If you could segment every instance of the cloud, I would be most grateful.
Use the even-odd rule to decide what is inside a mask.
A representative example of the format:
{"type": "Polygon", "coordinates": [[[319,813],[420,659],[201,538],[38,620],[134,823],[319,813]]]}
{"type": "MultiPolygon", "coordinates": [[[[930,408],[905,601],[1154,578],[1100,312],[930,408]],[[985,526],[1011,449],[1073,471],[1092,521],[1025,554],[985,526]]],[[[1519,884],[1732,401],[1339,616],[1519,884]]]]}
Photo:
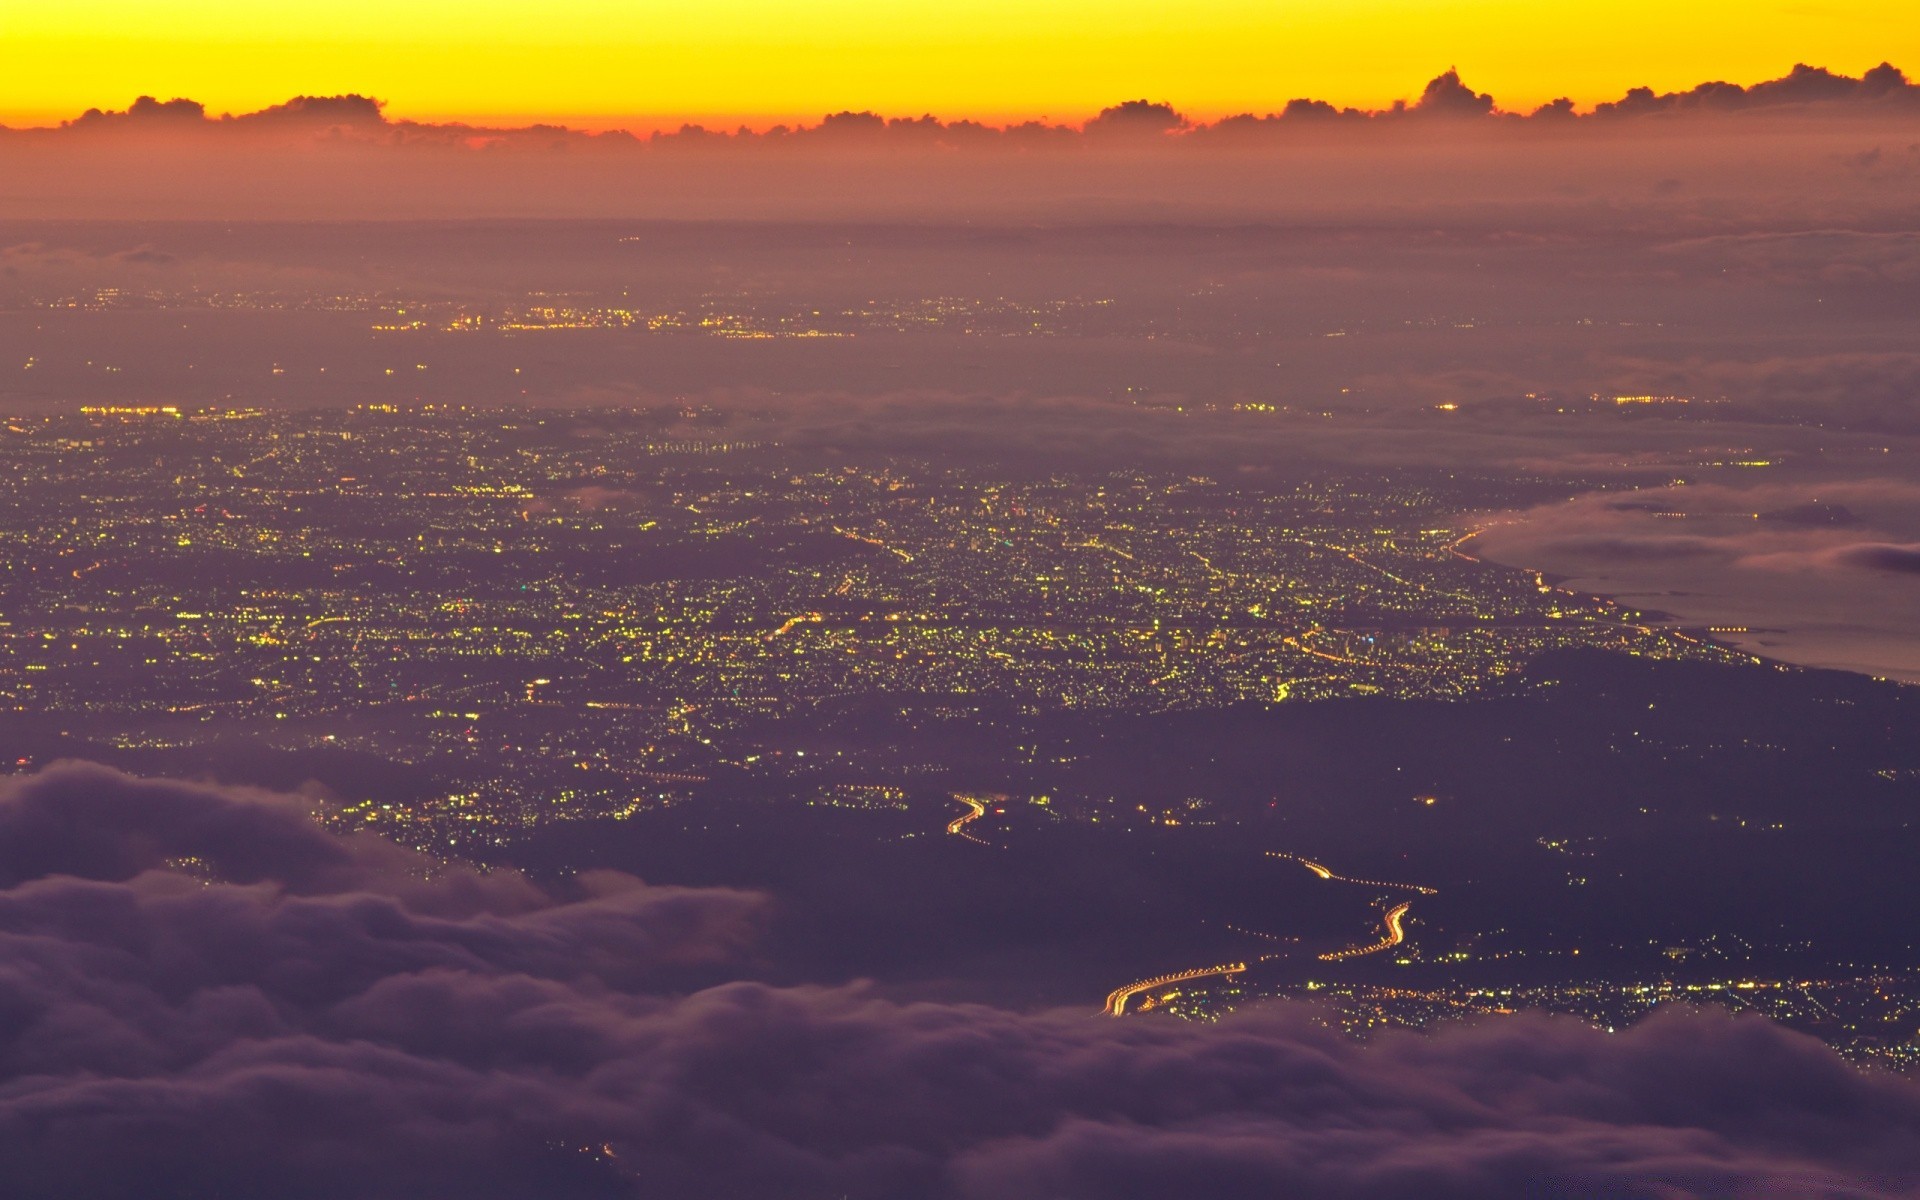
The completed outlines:
{"type": "MultiPolygon", "coordinates": [[[[1213,124],[1190,121],[1168,103],[1134,99],[1104,109],[1079,129],[1024,123],[997,128],[966,120],[947,122],[934,117],[892,118],[866,110],[826,114],[818,125],[720,133],[693,125],[654,134],[651,142],[691,141],[754,144],[813,133],[968,144],[1022,141],[1037,131],[1107,136],[1118,132],[1193,134],[1326,123],[1327,118],[1348,118],[1347,123],[1391,127],[1407,116],[1499,117],[1509,125],[1540,119],[1558,125],[1580,116],[1568,100],[1541,105],[1531,116],[1499,112],[1494,96],[1474,91],[1452,67],[1429,81],[1411,106],[1403,100],[1381,110],[1343,109],[1313,98],[1293,98],[1276,114],[1231,116],[1213,124]]],[[[1598,104],[1588,117],[1611,121],[1624,117],[1708,115],[1745,111],[1829,113],[1844,110],[1920,116],[1920,89],[1893,65],[1884,63],[1856,78],[1799,63],[1785,76],[1747,86],[1715,80],[1683,92],[1657,94],[1647,88],[1632,88],[1619,100],[1598,104]]],[[[324,127],[357,129],[377,139],[403,135],[414,140],[440,131],[453,143],[476,138],[512,141],[516,135],[561,136],[580,143],[596,140],[590,135],[551,126],[513,128],[393,121],[384,114],[384,102],[358,93],[329,96],[302,95],[254,113],[213,117],[194,99],[139,97],[125,111],[90,109],[62,128],[75,131],[179,129],[194,126],[256,132],[271,127],[324,127]]]]}
{"type": "Polygon", "coordinates": [[[1671,614],[1685,625],[1748,627],[1734,639],[1744,649],[1783,661],[1920,682],[1920,494],[1920,478],[1869,477],[1862,466],[1885,470],[1898,459],[1876,453],[1810,461],[1774,483],[1739,486],[1701,482],[1677,486],[1593,492],[1519,513],[1491,515],[1477,551],[1491,560],[1553,573],[1573,587],[1628,598],[1671,614]]]}
{"type": "Polygon", "coordinates": [[[1920,103],[1920,90],[1898,68],[1884,62],[1857,79],[1805,64],[1796,64],[1786,76],[1745,87],[1722,81],[1705,82],[1688,91],[1656,94],[1650,88],[1633,88],[1620,100],[1597,105],[1596,117],[1628,117],[1803,108],[1818,110],[1849,106],[1878,107],[1909,107],[1920,103]]]}
{"type": "Polygon", "coordinates": [[[1546,553],[1571,555],[1607,562],[1695,559],[1727,553],[1724,546],[1710,539],[1690,537],[1638,537],[1614,535],[1578,535],[1554,539],[1541,544],[1540,549],[1546,553]]]}
{"type": "Polygon", "coordinates": [[[1422,114],[1449,117],[1484,117],[1492,114],[1496,105],[1491,94],[1476,93],[1462,82],[1457,70],[1450,69],[1428,83],[1412,111],[1422,114]]]}
{"type": "Polygon", "coordinates": [[[357,93],[325,97],[297,96],[286,102],[237,118],[242,122],[271,123],[292,123],[327,126],[378,126],[387,123],[382,112],[383,102],[357,93]]]}
{"type": "Polygon", "coordinates": [[[1684,374],[1704,392],[1738,398],[1741,403],[1791,419],[1837,422],[1849,427],[1910,433],[1920,430],[1920,413],[1913,402],[1920,393],[1920,354],[1897,352],[1843,353],[1760,359],[1752,362],[1725,362],[1692,366],[1684,374]]]}
{"type": "Polygon", "coordinates": [[[90,108],[72,123],[73,129],[88,130],[121,126],[147,126],[155,128],[203,122],[207,116],[204,105],[191,99],[177,98],[162,102],[151,96],[142,96],[134,100],[127,110],[119,112],[90,108]]]}
{"type": "Polygon", "coordinates": [[[140,96],[124,111],[89,109],[65,127],[81,133],[121,130],[175,131],[193,127],[241,129],[258,129],[278,125],[332,126],[337,125],[377,126],[385,124],[382,102],[356,93],[323,97],[300,95],[280,104],[236,117],[230,114],[213,118],[201,102],[183,98],[161,101],[151,96],[140,96]]]}
{"type": "MultiPolygon", "coordinates": [[[[1687,396],[1720,418],[1876,433],[1910,434],[1920,431],[1920,355],[1902,348],[1895,337],[1880,342],[1891,348],[1847,349],[1855,331],[1868,331],[1881,320],[1878,300],[1869,313],[1850,309],[1851,327],[1794,344],[1793,331],[1787,321],[1760,327],[1766,334],[1742,346],[1734,336],[1717,337],[1710,331],[1671,345],[1658,357],[1635,355],[1597,355],[1554,381],[1568,393],[1687,396]]],[[[1852,266],[1786,266],[1776,262],[1753,270],[1753,281],[1798,287],[1822,271],[1853,271],[1852,266]]],[[[1897,272],[1904,241],[1891,240],[1886,271],[1897,272]]],[[[1882,288],[1882,295],[1895,300],[1915,290],[1911,283],[1882,288]]],[[[1845,293],[1825,291],[1825,298],[1838,298],[1845,293]]],[[[1872,345],[1878,338],[1857,338],[1872,345]]]]}
{"type": "Polygon", "coordinates": [[[92,110],[58,128],[0,129],[0,217],[267,219],[536,216],[814,219],[955,217],[971,221],[1165,220],[1173,212],[1236,220],[1312,215],[1345,221],[1411,213],[1525,213],[1529,225],[1562,213],[1588,227],[1650,206],[1691,231],[1754,227],[1751,218],[1793,208],[1797,227],[1877,221],[1903,203],[1920,160],[1907,150],[1920,109],[1920,89],[1892,74],[1791,76],[1778,88],[1725,86],[1734,101],[1717,107],[1630,97],[1596,115],[1550,104],[1531,116],[1507,112],[1451,70],[1432,79],[1415,97],[1372,112],[1296,97],[1278,111],[1193,121],[1167,101],[1126,100],[1077,125],[1031,121],[1002,126],[924,115],[845,110],[809,123],[723,132],[692,125],[670,130],[589,132],[552,125],[509,127],[399,120],[366,95],[301,96],[255,113],[212,115],[194,101],[141,98],[123,111],[92,110]],[[1634,127],[1625,114],[1644,110],[1661,121],[1634,127]]]}
{"type": "Polygon", "coordinates": [[[1529,553],[1568,554],[1611,559],[1674,560],[1711,557],[1727,565],[1757,565],[1768,558],[1838,565],[1853,549],[1900,548],[1897,544],[1861,540],[1862,528],[1895,532],[1920,527],[1920,481],[1891,477],[1825,478],[1741,486],[1704,482],[1675,486],[1587,492],[1567,501],[1530,509],[1488,533],[1491,540],[1525,546],[1529,553]]]}
{"type": "Polygon", "coordinates": [[[1879,285],[1920,286],[1920,235],[1912,232],[1880,232],[1845,230],[1818,230],[1783,233],[1747,233],[1690,240],[1657,248],[1656,254],[1705,270],[1716,270],[1740,280],[1779,285],[1833,289],[1879,285]]]}
{"type": "Polygon", "coordinates": [[[1849,566],[1900,574],[1920,574],[1920,544],[1892,544],[1879,543],[1847,546],[1832,552],[1832,560],[1849,566]]]}
{"type": "Polygon", "coordinates": [[[391,963],[447,964],[450,955],[473,967],[511,963],[525,970],[587,971],[604,962],[617,976],[640,978],[656,968],[714,963],[733,957],[752,936],[761,901],[743,893],[652,888],[613,873],[582,877],[582,895],[557,899],[515,872],[483,872],[434,860],[367,833],[341,837],[314,821],[317,802],[266,792],[131,777],[88,764],[63,764],[0,789],[0,887],[11,898],[55,896],[75,888],[139,908],[149,899],[182,912],[206,905],[244,917],[261,931],[324,944],[331,951],[351,949],[342,939],[368,938],[385,946],[378,956],[391,963]],[[213,880],[218,886],[195,890],[205,901],[183,901],[168,888],[167,877],[213,880]]]}
{"type": "Polygon", "coordinates": [[[118,263],[138,265],[167,265],[176,261],[175,255],[158,250],[150,246],[141,246],[129,250],[118,252],[111,256],[111,260],[118,263]]]}
{"type": "Polygon", "coordinates": [[[292,1197],[981,1197],[1271,1196],[1446,1197],[1904,1194],[1920,1183],[1920,1087],[1848,1067],[1817,1042],[1753,1018],[1665,1013],[1615,1037],[1564,1021],[1521,1019],[1355,1045],[1290,1005],[1206,1025],[887,1000],[862,987],[775,987],[742,979],[698,987],[687,972],[733,959],[760,901],[733,891],[664,889],[602,875],[559,897],[507,872],[485,877],[313,825],[300,798],[131,777],[68,764],[0,786],[0,1190],[13,1197],[101,1198],[241,1194],[292,1197]]]}
{"type": "Polygon", "coordinates": [[[1169,104],[1162,102],[1156,103],[1140,99],[1129,101],[1104,109],[1084,126],[1087,134],[1098,136],[1138,136],[1153,137],[1176,133],[1190,127],[1190,122],[1169,104]]]}

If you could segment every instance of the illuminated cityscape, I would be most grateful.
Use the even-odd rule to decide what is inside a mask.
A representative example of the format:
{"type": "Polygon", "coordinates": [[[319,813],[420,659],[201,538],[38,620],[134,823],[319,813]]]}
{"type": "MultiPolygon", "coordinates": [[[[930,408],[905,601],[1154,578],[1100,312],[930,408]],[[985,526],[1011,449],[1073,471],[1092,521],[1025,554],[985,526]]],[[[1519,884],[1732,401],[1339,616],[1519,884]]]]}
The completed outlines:
{"type": "Polygon", "coordinates": [[[1443,1],[1212,6],[412,4],[18,0],[0,16],[0,959],[0,1200],[1914,1200],[1920,1184],[1920,85],[1912,4],[1551,6],[1443,1]]]}
{"type": "MultiPolygon", "coordinates": [[[[701,408],[478,410],[381,403],[302,411],[113,404],[5,422],[17,472],[6,485],[4,657],[0,692],[26,732],[16,772],[74,753],[138,763],[229,763],[236,736],[293,762],[335,762],[333,823],[376,831],[445,859],[541,860],[578,870],[540,831],[615,822],[746,829],[737,796],[760,797],[759,823],[812,811],[871,826],[862,839],[915,842],[935,832],[1020,861],[1062,835],[1183,840],[1218,865],[1253,851],[1251,871],[1305,867],[1256,888],[1319,882],[1277,923],[1258,890],[1193,914],[1209,932],[1135,950],[1140,979],[1113,989],[1106,1012],[1208,1017],[1262,995],[1308,996],[1350,1030],[1537,1008],[1618,1026],[1654,1003],[1735,997],[1865,1055],[1907,1054],[1899,955],[1837,974],[1831,957],[1728,982],[1684,949],[1741,936],[1706,927],[1595,946],[1565,983],[1542,978],[1577,966],[1564,929],[1500,929],[1498,891],[1474,879],[1481,841],[1458,848],[1435,882],[1384,882],[1281,849],[1366,828],[1365,805],[1320,828],[1270,802],[1195,740],[1192,783],[1128,784],[1128,723],[1218,713],[1310,714],[1373,701],[1383,721],[1439,703],[1472,724],[1482,707],[1592,685],[1541,675],[1537,665],[1568,655],[1775,673],[1700,630],[1479,558],[1474,518],[1512,486],[1466,476],[1321,474],[1277,486],[1164,470],[1030,472],[899,455],[850,458],[784,444],[754,416],[701,408]],[[1820,1019],[1829,991],[1854,1017],[1820,1019]],[[1351,965],[1359,979],[1322,978],[1314,968],[1351,965]],[[1373,983],[1382,963],[1418,979],[1373,983]],[[984,759],[955,738],[999,742],[984,759]]],[[[1545,809],[1514,827],[1545,859],[1528,886],[1591,889],[1620,832],[1555,833],[1545,809]]],[[[1620,771],[1644,756],[1780,753],[1749,728],[1723,748],[1639,730],[1620,771]]],[[[1430,845],[1459,804],[1456,786],[1388,785],[1400,804],[1430,845]]],[[[1614,756],[1629,749],[1611,725],[1582,718],[1614,756]]],[[[1905,787],[1916,771],[1900,762],[1874,778],[1905,787]]],[[[1787,830],[1755,812],[1730,829],[1787,830]]]]}
{"type": "Polygon", "coordinates": [[[671,800],[718,769],[783,776],[809,767],[755,742],[747,728],[850,697],[885,697],[900,710],[1156,711],[1355,696],[1455,698],[1499,691],[1538,653],[1587,646],[1658,658],[1744,661],[1706,638],[1467,555],[1473,531],[1451,522],[1445,484],[1323,481],[1280,492],[1143,472],[1016,479],[902,460],[824,465],[750,437],[702,440],[658,427],[692,415],[533,411],[472,414],[377,407],[301,414],[113,408],[7,423],[18,472],[8,484],[5,700],[17,711],[60,716],[127,747],[193,742],[206,727],[242,724],[277,744],[344,745],[450,773],[459,786],[422,808],[366,810],[367,821],[425,823],[441,844],[559,817],[626,812],[671,800]]]}

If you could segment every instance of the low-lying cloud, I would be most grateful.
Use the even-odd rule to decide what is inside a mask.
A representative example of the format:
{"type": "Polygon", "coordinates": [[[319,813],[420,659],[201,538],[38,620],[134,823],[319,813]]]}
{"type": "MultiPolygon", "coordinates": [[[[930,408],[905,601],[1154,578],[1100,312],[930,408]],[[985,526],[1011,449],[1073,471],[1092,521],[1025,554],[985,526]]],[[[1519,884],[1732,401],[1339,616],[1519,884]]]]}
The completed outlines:
{"type": "Polygon", "coordinates": [[[1875,543],[1846,546],[1833,552],[1834,560],[1845,565],[1901,574],[1920,574],[1920,544],[1896,544],[1875,543]]]}
{"type": "Polygon", "coordinates": [[[1743,487],[1710,483],[1590,493],[1522,513],[1493,516],[1480,544],[1491,559],[1565,575],[1577,587],[1613,595],[1697,624],[1748,628],[1733,639],[1747,649],[1789,661],[1920,681],[1920,586],[1920,481],[1896,477],[1834,477],[1811,466],[1787,482],[1743,487]]]}
{"type": "Polygon", "coordinates": [[[473,874],[372,840],[322,832],[298,798],[130,778],[96,767],[66,764],[0,786],[0,1190],[17,1197],[470,1197],[1159,1197],[1168,1195],[1397,1197],[1902,1195],[1920,1184],[1920,1087],[1848,1067],[1817,1042],[1756,1019],[1666,1013],[1614,1037],[1568,1022],[1522,1019],[1356,1045],[1316,1023],[1312,1011],[1283,1005],[1208,1025],[886,1000],[863,986],[780,988],[750,981],[741,940],[763,901],[734,891],[655,888],[614,875],[583,878],[573,895],[556,896],[511,873],[473,874]],[[700,981],[717,963],[734,963],[729,981],[700,981]]]}

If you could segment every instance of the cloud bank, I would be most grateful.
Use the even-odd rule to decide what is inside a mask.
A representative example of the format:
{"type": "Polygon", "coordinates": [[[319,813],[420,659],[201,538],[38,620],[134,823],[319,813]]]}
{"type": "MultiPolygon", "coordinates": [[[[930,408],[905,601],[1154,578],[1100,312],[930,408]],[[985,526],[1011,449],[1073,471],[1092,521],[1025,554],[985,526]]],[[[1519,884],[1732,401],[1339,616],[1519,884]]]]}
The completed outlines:
{"type": "Polygon", "coordinates": [[[0,129],[0,169],[9,175],[0,217],[231,217],[628,216],[826,219],[967,214],[1025,219],[1161,218],[1173,214],[1234,218],[1304,212],[1346,214],[1390,208],[1660,202],[1706,204],[1730,194],[1790,205],[1808,192],[1875,211],[1896,207],[1920,172],[1912,131],[1920,120],[1920,88],[1889,64],[1856,78],[1801,64],[1784,77],[1748,86],[1719,82],[1665,95],[1639,88],[1583,114],[1566,100],[1514,114],[1449,70],[1410,101],[1372,112],[1297,97],[1271,111],[1197,122],[1163,99],[1126,99],[1079,126],[1033,121],[1005,125],[858,111],[830,113],[814,124],[763,128],[585,132],[547,124],[513,128],[393,119],[367,95],[303,96],[255,113],[212,115],[195,100],[141,97],[122,110],[93,109],[55,128],[0,129]]]}
{"type": "MultiPolygon", "coordinates": [[[[1293,98],[1277,112],[1236,114],[1213,122],[1193,122],[1166,101],[1128,100],[1105,109],[1081,126],[1032,122],[995,126],[968,120],[944,121],[932,116],[888,117],[869,111],[828,113],[817,125],[713,130],[696,124],[655,132],[643,140],[621,130],[599,136],[616,142],[645,140],[656,145],[884,140],[902,144],[940,143],[953,149],[999,143],[1028,146],[1129,137],[1204,142],[1212,136],[1325,125],[1329,121],[1388,128],[1409,120],[1486,118],[1508,125],[1576,119],[1608,120],[1654,116],[1721,115],[1736,112],[1821,115],[1868,112],[1920,117],[1920,89],[1899,68],[1884,62],[1857,78],[1798,63],[1785,76],[1748,86],[1722,81],[1706,82],[1684,92],[1657,93],[1642,86],[1580,114],[1570,100],[1557,100],[1525,114],[1501,109],[1492,95],[1473,91],[1452,68],[1428,82],[1417,99],[1376,111],[1337,106],[1311,98],[1293,98]]],[[[194,99],[139,97],[125,110],[91,109],[56,129],[30,132],[82,135],[118,131],[207,130],[238,134],[295,130],[338,137],[352,134],[481,139],[596,137],[549,125],[511,128],[389,120],[381,101],[361,94],[299,97],[254,113],[212,115],[194,99]]]]}
{"type": "Polygon", "coordinates": [[[1700,625],[1749,627],[1728,639],[1753,652],[1788,661],[1920,682],[1920,587],[1920,485],[1911,478],[1843,474],[1815,463],[1776,483],[1737,486],[1707,483],[1586,493],[1567,502],[1495,517],[1479,543],[1488,558],[1565,575],[1576,587],[1618,595],[1700,625]]]}
{"type": "Polygon", "coordinates": [[[1614,1037],[1567,1023],[1525,1019],[1357,1046],[1315,1024],[1309,1011],[1282,1006],[1208,1026],[887,1000],[862,987],[776,988],[747,980],[741,942],[762,901],[733,891],[652,888],[626,877],[595,876],[561,897],[510,874],[474,875],[377,842],[323,833],[295,798],[133,778],[71,763],[0,787],[0,1190],[14,1197],[527,1197],[1116,1197],[1165,1195],[1395,1197],[1902,1195],[1920,1184],[1920,1087],[1847,1067],[1818,1043],[1755,1019],[1665,1014],[1614,1037]],[[730,961],[737,978],[703,985],[700,975],[730,961]]]}

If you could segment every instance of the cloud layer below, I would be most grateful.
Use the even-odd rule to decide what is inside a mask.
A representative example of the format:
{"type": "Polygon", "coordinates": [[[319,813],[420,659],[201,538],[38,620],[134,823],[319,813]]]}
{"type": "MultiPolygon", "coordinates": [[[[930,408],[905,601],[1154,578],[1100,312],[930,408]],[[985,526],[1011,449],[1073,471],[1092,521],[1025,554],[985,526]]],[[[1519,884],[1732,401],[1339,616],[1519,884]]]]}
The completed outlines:
{"type": "Polygon", "coordinates": [[[1787,482],[1746,486],[1706,484],[1598,492],[1517,514],[1496,516],[1479,544],[1488,557],[1565,576],[1573,587],[1610,594],[1694,622],[1747,629],[1727,639],[1755,653],[1804,665],[1839,668],[1920,683],[1920,492],[1912,479],[1821,476],[1811,471],[1787,482]]]}
{"type": "Polygon", "coordinates": [[[14,1197],[161,1197],[235,1194],[292,1197],[1092,1197],[1305,1194],[1342,1197],[1703,1196],[1894,1196],[1920,1186],[1920,1087],[1847,1067],[1816,1042],[1757,1020],[1665,1014],[1618,1035],[1529,1018],[1357,1046],[1319,1027],[1308,1011],[1281,1006],[1209,1026],[886,1000],[863,988],[775,988],[751,981],[744,943],[763,901],[733,891],[665,889],[603,874],[558,897],[512,874],[473,875],[379,843],[323,833],[297,798],[133,779],[95,767],[65,764],[0,789],[0,1190],[14,1197]]]}

